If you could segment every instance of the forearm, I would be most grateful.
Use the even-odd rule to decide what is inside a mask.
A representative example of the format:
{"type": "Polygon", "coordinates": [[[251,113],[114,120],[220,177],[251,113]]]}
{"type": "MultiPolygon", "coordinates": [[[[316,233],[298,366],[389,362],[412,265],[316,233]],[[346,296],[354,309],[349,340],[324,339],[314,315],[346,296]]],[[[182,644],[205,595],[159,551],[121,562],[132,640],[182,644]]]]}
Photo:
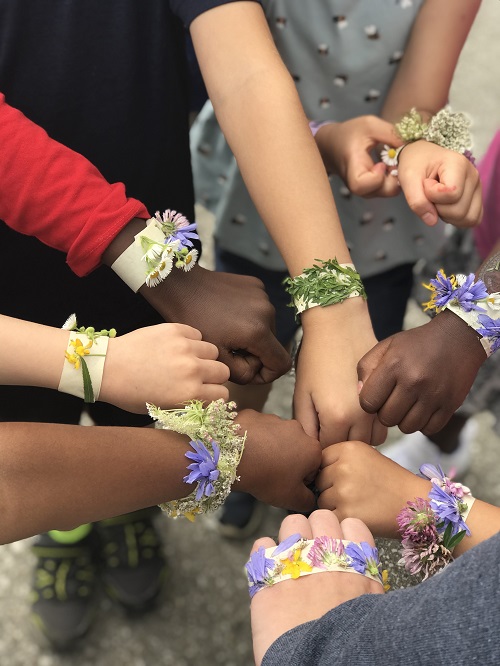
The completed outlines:
{"type": "Polygon", "coordinates": [[[414,106],[425,115],[432,115],[445,106],[447,102],[451,83],[459,56],[482,0],[426,0],[423,5],[416,19],[402,60],[382,110],[382,117],[391,122],[396,122],[414,106]]]}
{"type": "Polygon", "coordinates": [[[234,3],[203,14],[192,25],[191,30],[204,78],[220,124],[235,155],[249,191],[268,229],[279,248],[292,275],[298,274],[317,259],[335,257],[341,262],[348,262],[350,258],[343,236],[324,166],[310,131],[294,85],[274,46],[261,8],[245,3],[234,3]]]}
{"type": "Polygon", "coordinates": [[[187,461],[184,455],[188,447],[187,438],[176,433],[145,428],[86,427],[48,424],[2,423],[0,427],[0,455],[2,462],[0,541],[6,543],[52,529],[71,529],[76,525],[117,515],[185,496],[192,491],[192,486],[185,484],[182,479],[186,472],[187,461]]]}
{"type": "Polygon", "coordinates": [[[7,385],[18,385],[43,387],[57,389],[64,361],[64,353],[66,349],[69,335],[68,331],[0,315],[0,327],[2,343],[0,347],[0,384],[7,385]]]}
{"type": "Polygon", "coordinates": [[[102,253],[119,231],[134,217],[148,217],[147,210],[139,201],[127,198],[122,183],[109,184],[92,164],[82,156],[50,138],[44,130],[26,118],[22,113],[6,104],[4,96],[0,94],[0,139],[3,159],[0,164],[0,219],[19,232],[36,237],[46,244],[67,253],[69,266],[79,275],[84,275],[99,265],[102,253]]]}

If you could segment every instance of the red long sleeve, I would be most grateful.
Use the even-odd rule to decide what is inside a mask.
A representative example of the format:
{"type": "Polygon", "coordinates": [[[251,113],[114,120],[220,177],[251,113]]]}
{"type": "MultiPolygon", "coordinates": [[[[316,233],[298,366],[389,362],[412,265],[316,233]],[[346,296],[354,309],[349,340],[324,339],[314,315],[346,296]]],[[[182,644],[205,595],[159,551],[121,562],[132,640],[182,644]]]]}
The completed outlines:
{"type": "Polygon", "coordinates": [[[50,138],[44,130],[29,120],[19,111],[6,104],[4,95],[0,95],[0,218],[10,227],[21,233],[36,237],[44,243],[67,254],[67,262],[73,271],[81,277],[99,266],[103,252],[126,224],[135,217],[147,219],[149,215],[144,205],[139,201],[126,197],[124,184],[119,183],[109,184],[100,173],[86,158],[50,138]]]}

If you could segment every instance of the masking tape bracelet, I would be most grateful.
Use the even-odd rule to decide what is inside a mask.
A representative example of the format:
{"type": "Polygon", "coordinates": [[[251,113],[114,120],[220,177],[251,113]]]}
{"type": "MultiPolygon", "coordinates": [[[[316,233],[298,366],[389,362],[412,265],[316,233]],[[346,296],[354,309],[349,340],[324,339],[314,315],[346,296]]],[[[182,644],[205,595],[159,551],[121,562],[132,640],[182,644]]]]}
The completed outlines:
{"type": "Polygon", "coordinates": [[[440,571],[453,561],[453,550],[465,536],[471,534],[466,521],[475,500],[472,496],[469,488],[459,483],[454,482],[446,476],[440,466],[425,464],[420,467],[421,475],[431,481],[432,486],[427,499],[417,498],[402,509],[397,518],[402,541],[402,557],[399,562],[410,574],[421,576],[424,580],[440,571]]]}
{"type": "Polygon", "coordinates": [[[193,400],[188,402],[185,407],[171,410],[162,410],[151,404],[147,404],[149,415],[157,421],[156,427],[173,431],[190,436],[190,449],[184,455],[192,462],[187,467],[188,473],[183,479],[186,484],[196,484],[195,489],[185,498],[164,503],[158,506],[171,517],[176,518],[182,516],[194,521],[196,515],[215,511],[219,508],[230,493],[232,485],[238,478],[236,473],[244,448],[246,433],[239,434],[240,426],[233,421],[236,416],[236,404],[219,399],[211,402],[205,407],[203,401],[193,400]]]}
{"type": "Polygon", "coordinates": [[[298,534],[294,534],[283,541],[280,545],[265,549],[261,547],[253,553],[245,566],[250,597],[262,590],[283,581],[313,574],[329,572],[348,572],[363,575],[379,583],[388,589],[387,572],[382,570],[377,549],[366,542],[359,543],[351,541],[338,539],[328,536],[322,536],[309,540],[304,539],[298,534]]]}
{"type": "Polygon", "coordinates": [[[195,232],[197,223],[190,223],[181,213],[168,209],[162,214],[156,212],[155,216],[149,220],[147,226],[134,237],[134,242],[116,259],[111,268],[135,293],[145,284],[149,287],[154,287],[165,279],[170,273],[174,267],[186,271],[191,270],[197,262],[198,252],[193,246],[192,239],[198,239],[199,235],[195,232]]]}
{"type": "Polygon", "coordinates": [[[430,280],[430,284],[422,284],[432,293],[429,301],[423,304],[425,310],[438,313],[447,308],[464,321],[477,332],[481,344],[488,357],[500,347],[500,292],[488,292],[486,285],[481,279],[476,280],[474,273],[467,275],[459,274],[448,277],[441,268],[434,279],[430,280]]]}
{"type": "Polygon", "coordinates": [[[76,315],[72,314],[61,328],[70,331],[68,344],[65,354],[65,359],[59,384],[58,391],[73,395],[83,399],[87,403],[95,403],[98,399],[101,387],[105,361],[109,339],[116,336],[116,329],[96,331],[93,327],[77,327],[76,315]]]}
{"type": "Polygon", "coordinates": [[[331,260],[316,260],[319,264],[305,269],[301,275],[287,278],[283,281],[286,290],[292,299],[291,307],[295,307],[297,315],[310,308],[318,306],[324,307],[340,303],[350,298],[359,297],[366,299],[366,293],[360,276],[352,263],[339,264],[335,258],[331,260]]]}
{"type": "Polygon", "coordinates": [[[419,140],[425,140],[463,155],[475,166],[475,160],[471,152],[472,144],[472,137],[470,131],[470,120],[462,113],[454,113],[449,106],[446,106],[425,122],[417,109],[413,108],[406,114],[402,118],[395,126],[396,133],[405,143],[397,149],[385,144],[380,156],[383,163],[391,170],[390,175],[398,176],[397,168],[401,151],[409,144],[419,140]]]}

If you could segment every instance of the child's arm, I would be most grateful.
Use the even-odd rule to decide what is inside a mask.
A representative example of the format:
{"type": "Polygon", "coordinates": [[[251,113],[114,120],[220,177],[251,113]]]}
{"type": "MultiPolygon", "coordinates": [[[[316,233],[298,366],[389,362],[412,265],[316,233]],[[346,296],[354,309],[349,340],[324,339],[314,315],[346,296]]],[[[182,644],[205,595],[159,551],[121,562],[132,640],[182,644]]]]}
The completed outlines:
{"type": "MultiPolygon", "coordinates": [[[[459,56],[482,0],[461,0],[443,3],[439,0],[426,0],[415,21],[404,55],[384,104],[381,117],[395,123],[412,108],[417,108],[425,121],[445,106],[448,100],[450,87],[459,56]]],[[[467,159],[459,154],[424,141],[419,141],[403,150],[399,159],[398,176],[403,191],[410,207],[427,225],[435,224],[439,217],[445,221],[461,227],[474,226],[480,222],[482,213],[481,190],[477,171],[467,159]]]]}
{"type": "MultiPolygon", "coordinates": [[[[346,442],[333,445],[323,451],[322,469],[316,480],[316,487],[322,492],[317,503],[320,508],[333,510],[340,520],[349,517],[359,518],[365,522],[376,537],[399,538],[397,517],[408,501],[412,501],[418,497],[426,499],[432,486],[430,482],[408,471],[373,448],[361,442],[346,442]]],[[[466,522],[471,531],[471,536],[465,536],[453,552],[457,556],[500,531],[500,508],[476,499],[471,509],[466,522]]]]}
{"type": "MultiPolygon", "coordinates": [[[[487,358],[476,331],[451,311],[444,310],[424,325],[397,334],[377,344],[358,364],[358,373],[362,386],[359,397],[362,407],[371,413],[376,413],[381,422],[388,426],[398,425],[403,432],[408,433],[420,430],[425,434],[432,434],[441,430],[465,399],[480,368],[487,358]]],[[[500,292],[500,242],[476,273],[476,277],[484,281],[489,293],[500,292]]]]}
{"type": "MultiPolygon", "coordinates": [[[[236,2],[226,4],[204,13],[194,20],[190,28],[202,73],[220,125],[235,155],[249,191],[260,214],[284,258],[291,275],[296,276],[319,259],[337,258],[340,263],[351,262],[323,164],[312,137],[293,82],[276,50],[262,8],[256,3],[236,2]]],[[[364,418],[358,409],[357,387],[354,367],[359,357],[375,343],[366,303],[357,297],[334,306],[312,308],[303,313],[304,342],[302,347],[295,398],[297,417],[311,435],[319,433],[326,443],[357,436],[372,442],[373,420],[364,418]]]]}
{"type": "MultiPolygon", "coordinates": [[[[187,496],[194,490],[194,485],[184,483],[183,477],[188,474],[187,465],[193,462],[184,457],[189,448],[189,437],[171,431],[146,428],[92,427],[31,423],[0,423],[0,450],[2,481],[0,485],[0,543],[6,543],[52,529],[70,529],[77,525],[102,519],[187,496]]],[[[321,457],[320,444],[307,436],[296,421],[284,421],[274,416],[244,410],[236,418],[243,432],[247,430],[247,441],[237,472],[241,479],[235,486],[265,502],[299,511],[311,511],[314,506],[314,495],[305,485],[317,472],[321,457]]]]}
{"type": "MultiPolygon", "coordinates": [[[[210,401],[220,398],[228,399],[228,391],[224,384],[229,378],[229,369],[217,360],[218,351],[215,345],[202,341],[200,332],[182,324],[162,324],[137,330],[120,337],[109,339],[99,399],[135,413],[146,413],[146,402],[151,402],[165,408],[174,407],[190,399],[210,401]]],[[[69,362],[64,359],[69,337],[68,331],[0,315],[0,328],[2,339],[0,347],[0,384],[34,386],[58,389],[63,366],[69,362]]],[[[72,371],[82,377],[82,369],[72,371]]],[[[91,353],[99,353],[97,346],[91,353]]]]}

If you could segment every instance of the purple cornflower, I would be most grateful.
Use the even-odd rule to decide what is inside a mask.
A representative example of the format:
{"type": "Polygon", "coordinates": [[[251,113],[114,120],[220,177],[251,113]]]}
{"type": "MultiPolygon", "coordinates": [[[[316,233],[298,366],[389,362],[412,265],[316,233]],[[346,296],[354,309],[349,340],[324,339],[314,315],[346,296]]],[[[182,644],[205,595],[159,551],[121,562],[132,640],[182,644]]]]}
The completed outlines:
{"type": "Polygon", "coordinates": [[[189,239],[198,239],[199,235],[194,232],[197,226],[196,223],[189,223],[188,219],[183,215],[174,210],[166,210],[161,217],[158,211],[155,215],[156,220],[160,223],[165,234],[165,244],[171,243],[175,241],[179,241],[181,247],[193,247],[193,242],[189,239]]]}
{"type": "Polygon", "coordinates": [[[353,542],[349,542],[345,548],[345,552],[351,559],[350,566],[355,569],[358,573],[365,574],[366,571],[375,576],[380,576],[380,563],[377,549],[366,542],[361,542],[359,545],[353,542]]]}
{"type": "Polygon", "coordinates": [[[474,310],[486,310],[482,306],[478,305],[477,301],[487,298],[489,294],[483,281],[479,280],[475,283],[475,276],[472,272],[466,278],[463,284],[456,289],[453,294],[453,299],[467,312],[474,310]]]}
{"type": "Polygon", "coordinates": [[[478,315],[478,320],[482,327],[477,329],[477,332],[483,336],[490,339],[492,352],[497,351],[500,347],[500,319],[496,320],[491,318],[487,315],[480,314],[482,315],[478,315]]]}
{"type": "Polygon", "coordinates": [[[301,538],[300,534],[297,533],[290,536],[279,544],[272,554],[273,557],[277,556],[277,555],[282,553],[296,544],[301,538]]]}
{"type": "Polygon", "coordinates": [[[308,554],[308,558],[312,566],[323,569],[327,569],[330,565],[338,564],[340,560],[345,562],[344,547],[342,540],[327,536],[323,536],[314,538],[314,543],[308,554]]]}
{"type": "Polygon", "coordinates": [[[431,464],[427,463],[420,467],[420,474],[431,481],[433,483],[441,487],[444,491],[461,499],[466,495],[470,495],[471,493],[470,489],[466,486],[460,483],[452,481],[450,477],[447,476],[439,465],[435,466],[431,464]]]}
{"type": "Polygon", "coordinates": [[[464,505],[457,496],[448,492],[437,484],[433,483],[431,491],[429,492],[430,506],[437,516],[438,522],[438,531],[443,532],[451,523],[451,535],[453,536],[459,532],[464,531],[470,536],[470,530],[461,515],[461,510],[464,505]]]}
{"type": "Polygon", "coordinates": [[[268,579],[268,575],[274,566],[274,560],[266,557],[264,547],[261,547],[249,557],[250,559],[245,566],[249,584],[249,593],[251,598],[260,590],[264,587],[269,584],[268,579]]]}
{"type": "Polygon", "coordinates": [[[204,495],[210,497],[214,491],[213,483],[218,479],[220,473],[217,467],[219,459],[220,451],[216,442],[212,439],[213,455],[201,440],[189,441],[195,452],[188,451],[184,454],[188,458],[195,461],[186,468],[192,471],[182,479],[189,484],[197,482],[199,484],[196,491],[196,500],[200,500],[204,495]]]}
{"type": "Polygon", "coordinates": [[[436,309],[438,310],[444,307],[453,299],[456,288],[456,280],[454,276],[450,278],[446,277],[443,270],[440,268],[435,279],[431,279],[429,285],[424,284],[423,286],[430,290],[432,293],[431,299],[425,305],[427,309],[436,309]]]}

